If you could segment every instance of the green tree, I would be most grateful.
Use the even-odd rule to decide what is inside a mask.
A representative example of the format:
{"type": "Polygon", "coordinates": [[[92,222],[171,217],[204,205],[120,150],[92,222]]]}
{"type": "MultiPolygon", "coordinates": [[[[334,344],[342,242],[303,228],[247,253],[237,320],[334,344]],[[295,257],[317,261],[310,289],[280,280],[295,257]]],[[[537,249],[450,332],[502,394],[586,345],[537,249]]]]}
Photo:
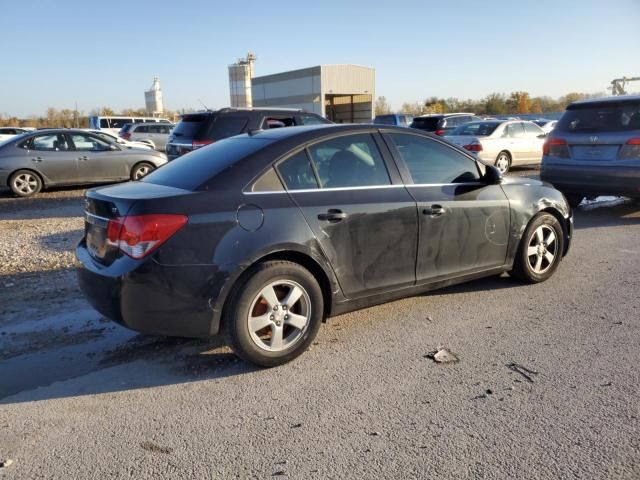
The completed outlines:
{"type": "Polygon", "coordinates": [[[506,100],[503,94],[496,93],[492,93],[485,98],[483,102],[484,104],[484,113],[492,115],[498,115],[506,113],[507,109],[506,100]]]}
{"type": "Polygon", "coordinates": [[[375,104],[375,115],[381,115],[388,114],[391,112],[391,108],[389,103],[387,102],[386,97],[382,96],[379,96],[376,101],[375,104]]]}

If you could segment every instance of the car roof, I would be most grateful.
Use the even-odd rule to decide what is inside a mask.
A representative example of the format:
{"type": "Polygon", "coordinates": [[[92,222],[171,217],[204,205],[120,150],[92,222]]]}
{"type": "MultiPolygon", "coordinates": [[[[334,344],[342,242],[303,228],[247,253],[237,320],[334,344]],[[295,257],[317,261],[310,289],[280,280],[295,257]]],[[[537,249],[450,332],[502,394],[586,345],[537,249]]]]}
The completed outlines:
{"type": "MultiPolygon", "coordinates": [[[[268,140],[275,142],[280,140],[298,137],[309,137],[309,140],[320,136],[331,135],[336,133],[365,131],[376,130],[396,130],[399,132],[407,133],[407,128],[390,125],[384,125],[368,123],[366,124],[321,124],[301,126],[296,126],[263,130],[257,130],[236,136],[235,138],[248,137],[259,139],[268,140]]],[[[416,133],[422,133],[417,130],[416,133]]]]}
{"type": "Polygon", "coordinates": [[[568,110],[575,106],[578,107],[586,105],[619,103],[634,102],[640,102],[640,95],[621,95],[617,96],[613,96],[594,98],[585,99],[574,102],[567,106],[568,110]]]}
{"type": "Polygon", "coordinates": [[[184,117],[194,115],[210,115],[222,113],[248,112],[265,113],[271,112],[276,113],[302,113],[309,114],[314,112],[309,112],[303,109],[291,108],[265,107],[248,107],[244,108],[236,107],[227,107],[216,110],[206,110],[186,113],[180,116],[184,117]]]}

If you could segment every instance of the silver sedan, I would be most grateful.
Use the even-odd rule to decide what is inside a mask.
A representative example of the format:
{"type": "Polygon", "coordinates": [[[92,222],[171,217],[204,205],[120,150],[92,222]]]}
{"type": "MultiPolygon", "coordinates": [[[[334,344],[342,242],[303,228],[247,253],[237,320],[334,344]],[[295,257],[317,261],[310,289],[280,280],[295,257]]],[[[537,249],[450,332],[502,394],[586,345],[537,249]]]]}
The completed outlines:
{"type": "Polygon", "coordinates": [[[52,186],[75,185],[95,183],[108,183],[129,180],[136,180],[168,162],[165,154],[149,150],[129,149],[90,132],[71,129],[51,129],[22,134],[0,144],[0,186],[7,186],[17,195],[23,197],[31,196],[44,188],[52,186]]]}
{"type": "Polygon", "coordinates": [[[468,123],[455,129],[445,138],[449,141],[464,148],[485,162],[494,165],[503,173],[507,172],[512,166],[531,164],[538,164],[542,161],[543,146],[546,135],[542,129],[532,122],[517,120],[502,121],[498,120],[488,120],[468,123]]]}

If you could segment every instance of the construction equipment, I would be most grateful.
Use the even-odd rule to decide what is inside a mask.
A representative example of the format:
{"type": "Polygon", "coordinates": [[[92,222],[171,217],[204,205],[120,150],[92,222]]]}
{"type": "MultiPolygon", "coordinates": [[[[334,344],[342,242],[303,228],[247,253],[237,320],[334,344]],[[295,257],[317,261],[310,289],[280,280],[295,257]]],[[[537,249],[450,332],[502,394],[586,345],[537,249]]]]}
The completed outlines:
{"type": "Polygon", "coordinates": [[[611,81],[611,87],[609,87],[612,91],[612,95],[627,95],[626,86],[629,82],[636,81],[640,81],[640,77],[623,77],[621,78],[615,79],[611,81]]]}

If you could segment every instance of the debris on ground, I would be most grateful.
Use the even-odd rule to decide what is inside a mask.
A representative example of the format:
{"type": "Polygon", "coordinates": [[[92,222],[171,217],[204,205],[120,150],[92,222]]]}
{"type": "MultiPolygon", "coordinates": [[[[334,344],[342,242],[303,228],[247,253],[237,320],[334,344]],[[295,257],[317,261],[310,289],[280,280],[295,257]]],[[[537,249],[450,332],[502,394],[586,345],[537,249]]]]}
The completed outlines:
{"type": "Polygon", "coordinates": [[[0,468],[6,468],[12,465],[13,464],[13,460],[11,459],[7,459],[1,462],[0,463],[0,468]]]}
{"type": "Polygon", "coordinates": [[[531,375],[538,375],[539,372],[530,369],[522,365],[513,362],[506,365],[509,369],[519,374],[525,378],[529,383],[535,383],[531,375]]]}
{"type": "Polygon", "coordinates": [[[425,358],[429,358],[433,360],[438,363],[449,363],[458,362],[459,358],[455,354],[448,350],[444,348],[440,348],[440,349],[430,352],[425,355],[425,358]]]}
{"type": "Polygon", "coordinates": [[[173,448],[158,445],[153,442],[149,441],[144,441],[139,445],[144,449],[151,452],[155,453],[170,454],[173,452],[173,448]]]}

